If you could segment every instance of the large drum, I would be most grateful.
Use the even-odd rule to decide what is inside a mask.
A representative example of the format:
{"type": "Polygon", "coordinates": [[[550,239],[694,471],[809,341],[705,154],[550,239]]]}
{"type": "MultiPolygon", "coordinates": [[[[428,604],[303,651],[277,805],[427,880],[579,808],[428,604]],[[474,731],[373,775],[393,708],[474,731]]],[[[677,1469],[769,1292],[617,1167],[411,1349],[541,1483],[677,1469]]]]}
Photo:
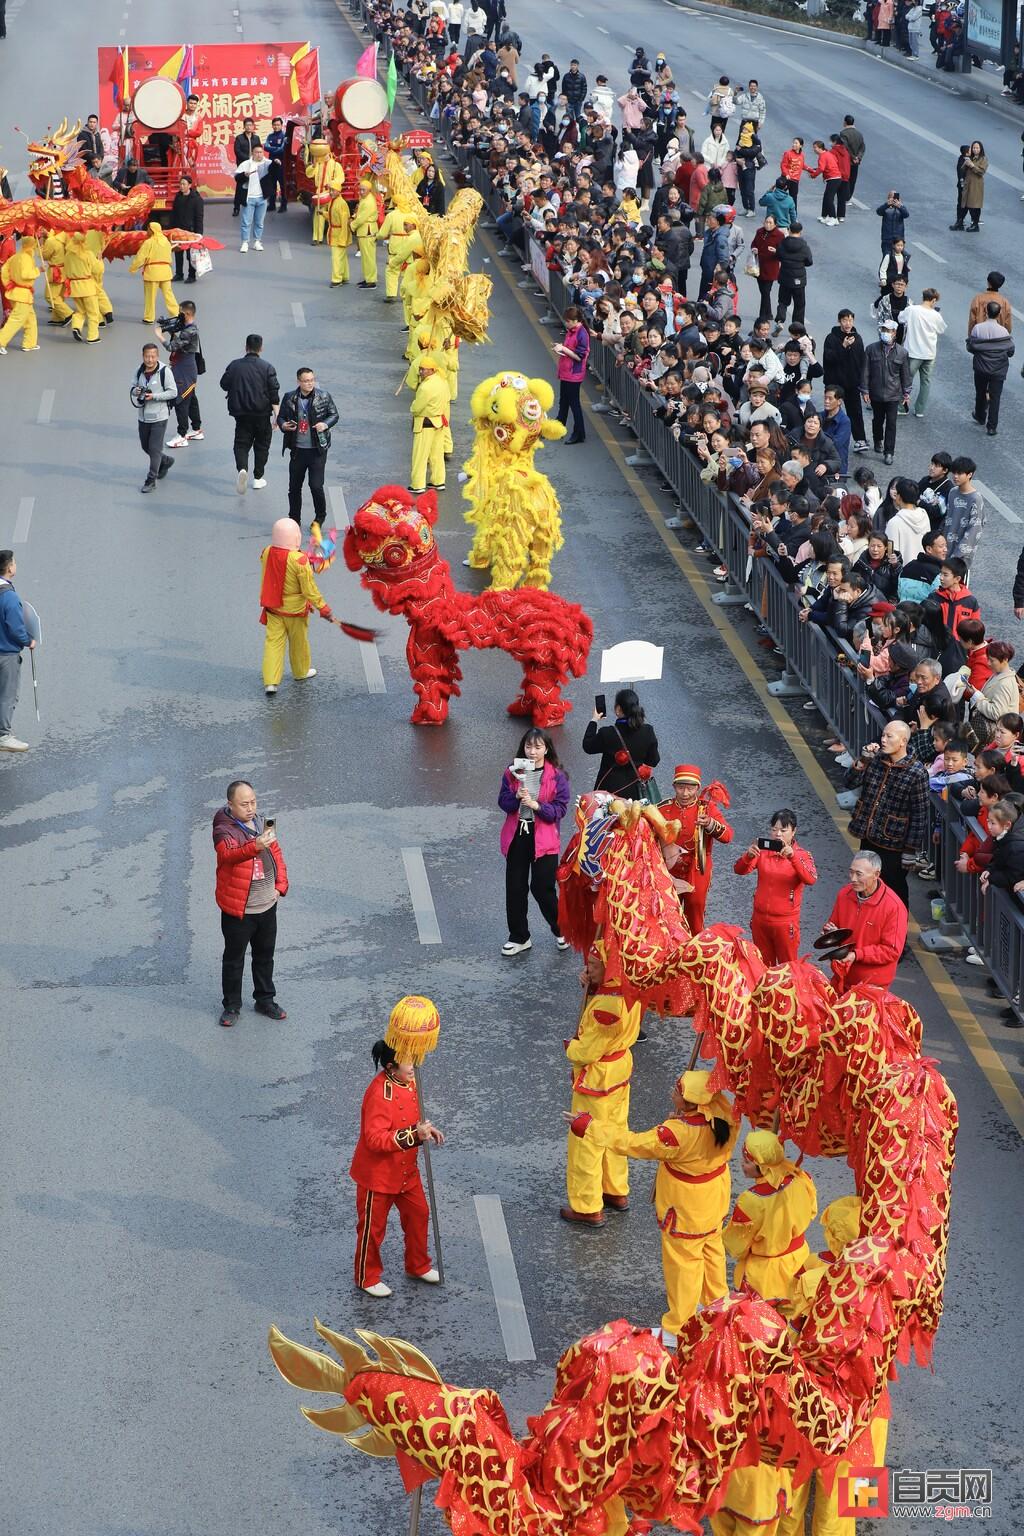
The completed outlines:
{"type": "Polygon", "coordinates": [[[335,91],[334,104],[335,116],[340,122],[357,131],[368,131],[376,128],[388,118],[387,93],[380,83],[362,76],[342,82],[335,91]]]}
{"type": "Polygon", "coordinates": [[[132,101],[132,111],[140,126],[150,131],[166,131],[179,121],[185,112],[186,98],[181,86],[175,81],[157,76],[142,81],[136,89],[132,101]]]}

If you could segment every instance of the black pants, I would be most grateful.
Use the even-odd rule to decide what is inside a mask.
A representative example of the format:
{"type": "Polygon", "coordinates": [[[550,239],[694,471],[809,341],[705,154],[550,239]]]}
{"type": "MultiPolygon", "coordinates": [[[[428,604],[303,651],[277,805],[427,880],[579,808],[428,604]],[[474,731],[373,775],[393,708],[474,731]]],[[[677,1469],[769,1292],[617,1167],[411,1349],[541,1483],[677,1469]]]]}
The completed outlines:
{"type": "Polygon", "coordinates": [[[585,421],[580,399],[581,381],[559,380],[559,402],[557,418],[562,424],[566,424],[571,409],[573,419],[573,436],[580,439],[585,438],[585,421]]]}
{"type": "Polygon", "coordinates": [[[793,308],[793,321],[803,323],[805,319],[806,289],[802,283],[799,287],[790,288],[780,277],[777,300],[776,323],[780,325],[784,322],[788,305],[792,302],[793,308]]]}
{"type": "Polygon", "coordinates": [[[800,184],[799,179],[792,179],[784,178],[786,182],[786,186],[792,198],[795,206],[798,206],[798,200],[800,184]]]}
{"type": "Polygon", "coordinates": [[[200,431],[202,424],[198,398],[196,389],[192,388],[188,394],[183,397],[179,396],[174,402],[175,411],[179,436],[184,436],[189,429],[200,431]]]}
{"type": "Polygon", "coordinates": [[[882,861],[881,880],[894,892],[905,907],[909,907],[909,894],[907,876],[903,866],[901,852],[879,848],[867,838],[861,838],[861,851],[874,851],[882,861]]]}
{"type": "Polygon", "coordinates": [[[872,439],[875,450],[890,454],[894,454],[895,448],[899,400],[883,401],[871,399],[872,419],[872,439]]]}
{"type": "Polygon", "coordinates": [[[822,217],[837,217],[837,195],[843,184],[839,178],[829,178],[824,181],[821,211],[822,217]]]}
{"type": "Polygon", "coordinates": [[[301,525],[302,485],[307,476],[313,503],[315,520],[323,526],[326,513],[326,500],[324,486],[326,454],[307,450],[293,449],[290,455],[288,497],[289,516],[301,525]]]}
{"type": "Polygon", "coordinates": [[[738,180],[743,210],[755,211],[755,184],[756,172],[755,168],[745,162],[738,171],[738,180]]]}
{"type": "Polygon", "coordinates": [[[237,918],[222,911],[221,920],[224,948],[222,962],[222,1002],[225,1009],[240,1010],[246,949],[251,946],[251,961],[254,1000],[259,1004],[275,999],[273,972],[277,927],[277,902],[267,910],[237,918]]]}
{"type": "Polygon", "coordinates": [[[851,161],[851,167],[849,179],[845,184],[845,199],[847,203],[852,199],[855,193],[859,171],[859,163],[855,163],[851,161]]]}
{"type": "Polygon", "coordinates": [[[235,175],[235,186],[233,202],[233,214],[238,214],[245,196],[245,191],[246,183],[248,178],[244,176],[235,175]]]}
{"type": "Polygon", "coordinates": [[[138,422],[139,439],[143,451],[149,458],[148,479],[155,479],[158,475],[165,457],[163,448],[167,424],[167,418],[161,421],[150,423],[138,422]]]}
{"type": "Polygon", "coordinates": [[[271,159],[270,168],[263,182],[263,190],[267,200],[267,212],[274,211],[276,203],[279,199],[281,211],[285,211],[287,207],[282,162],[271,159]]]}
{"type": "Polygon", "coordinates": [[[841,219],[845,219],[847,205],[852,195],[851,186],[850,182],[845,180],[841,180],[838,185],[837,196],[837,216],[841,219]]]}
{"type": "Polygon", "coordinates": [[[844,404],[851,423],[852,442],[866,442],[864,418],[861,397],[859,390],[855,388],[846,392],[846,397],[844,404]]]}
{"type": "Polygon", "coordinates": [[[506,913],[510,942],[525,943],[530,936],[528,914],[528,896],[530,889],[545,920],[553,933],[558,934],[558,906],[556,888],[557,855],[552,854],[534,858],[535,826],[530,823],[526,832],[517,830],[506,858],[506,913]]]}
{"type": "Polygon", "coordinates": [[[188,251],[181,247],[174,249],[174,277],[176,281],[183,281],[191,283],[196,281],[195,271],[190,259],[188,251]]]}
{"type": "Polygon", "coordinates": [[[253,470],[255,478],[263,478],[273,434],[273,426],[268,414],[255,415],[242,415],[235,417],[234,450],[236,470],[247,469],[249,450],[253,450],[253,470]]]}
{"type": "Polygon", "coordinates": [[[758,276],[757,284],[760,295],[760,304],[758,319],[762,320],[772,318],[772,293],[775,281],[758,276]]]}
{"type": "Polygon", "coordinates": [[[987,377],[974,373],[975,399],[974,415],[976,420],[984,424],[992,431],[998,427],[1000,403],[1005,379],[987,377]]]}

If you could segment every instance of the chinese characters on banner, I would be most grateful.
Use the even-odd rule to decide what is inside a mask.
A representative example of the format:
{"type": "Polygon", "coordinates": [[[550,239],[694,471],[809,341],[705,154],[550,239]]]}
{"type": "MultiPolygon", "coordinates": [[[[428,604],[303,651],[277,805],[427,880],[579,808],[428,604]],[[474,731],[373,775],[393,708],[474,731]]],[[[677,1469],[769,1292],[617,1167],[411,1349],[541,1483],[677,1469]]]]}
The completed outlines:
{"type": "MultiPolygon", "coordinates": [[[[254,118],[256,135],[263,141],[270,132],[272,117],[302,117],[309,108],[291,99],[292,56],[303,44],[299,42],[192,45],[193,76],[180,82],[183,88],[198,95],[201,125],[196,165],[200,193],[205,196],[229,195],[234,189],[233,142],[247,116],[254,118]]],[[[119,49],[108,47],[98,49],[99,109],[101,127],[117,133],[121,108],[111,81],[119,49]]],[[[179,45],[128,48],[129,91],[157,72],[179,49],[179,45]]]]}

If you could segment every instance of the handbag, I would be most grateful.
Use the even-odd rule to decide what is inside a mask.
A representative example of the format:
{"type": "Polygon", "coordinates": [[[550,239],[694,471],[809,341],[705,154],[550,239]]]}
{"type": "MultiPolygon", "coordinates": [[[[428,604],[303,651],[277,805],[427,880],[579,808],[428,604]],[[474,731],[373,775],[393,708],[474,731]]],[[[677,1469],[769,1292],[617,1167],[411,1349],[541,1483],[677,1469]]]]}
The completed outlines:
{"type": "Polygon", "coordinates": [[[197,278],[208,274],[212,269],[212,259],[208,250],[202,246],[197,246],[190,251],[189,255],[191,264],[197,278]]]}
{"type": "Polygon", "coordinates": [[[196,367],[198,376],[204,375],[206,371],[206,366],[205,359],[200,346],[196,354],[196,367]]]}

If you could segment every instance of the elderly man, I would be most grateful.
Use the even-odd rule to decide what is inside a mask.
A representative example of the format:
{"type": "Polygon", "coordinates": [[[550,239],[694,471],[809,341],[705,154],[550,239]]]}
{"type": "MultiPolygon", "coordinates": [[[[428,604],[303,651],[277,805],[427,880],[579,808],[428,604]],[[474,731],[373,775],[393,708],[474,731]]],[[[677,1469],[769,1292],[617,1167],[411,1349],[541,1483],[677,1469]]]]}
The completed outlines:
{"type": "Polygon", "coordinates": [[[246,950],[251,947],[255,1010],[273,1020],[283,1020],[287,1013],[277,1004],[273,975],[277,923],[276,906],[279,897],[288,894],[288,878],[284,858],[277,840],[274,821],[259,815],[254,787],[241,778],[227,785],[226,804],[214,815],[212,831],[216,857],[216,902],[220,909],[224,947],[222,963],[223,1001],[219,1024],[227,1029],[236,1023],[241,1009],[241,992],[246,950]]]}
{"type": "Polygon", "coordinates": [[[878,855],[882,879],[896,894],[905,908],[908,904],[908,884],[902,860],[904,854],[918,854],[924,847],[929,825],[929,776],[924,764],[908,755],[910,727],[904,720],[894,720],[886,725],[877,744],[869,744],[855,763],[850,775],[851,784],[860,787],[860,796],[851,818],[850,832],[861,839],[861,848],[878,855]]]}
{"type": "Polygon", "coordinates": [[[943,679],[941,662],[932,658],[926,658],[919,661],[911,674],[911,682],[916,685],[915,692],[907,695],[898,707],[902,717],[913,730],[918,719],[918,711],[923,698],[927,696],[931,709],[936,718],[952,719],[954,714],[953,701],[943,679]]]}
{"type": "Polygon", "coordinates": [[[854,855],[849,869],[850,881],[838,893],[832,912],[822,931],[824,935],[839,929],[852,929],[849,946],[837,952],[842,957],[830,961],[837,990],[844,991],[864,983],[888,989],[892,984],[906,940],[908,917],[906,906],[882,879],[882,859],[877,852],[863,851],[854,855]]]}

